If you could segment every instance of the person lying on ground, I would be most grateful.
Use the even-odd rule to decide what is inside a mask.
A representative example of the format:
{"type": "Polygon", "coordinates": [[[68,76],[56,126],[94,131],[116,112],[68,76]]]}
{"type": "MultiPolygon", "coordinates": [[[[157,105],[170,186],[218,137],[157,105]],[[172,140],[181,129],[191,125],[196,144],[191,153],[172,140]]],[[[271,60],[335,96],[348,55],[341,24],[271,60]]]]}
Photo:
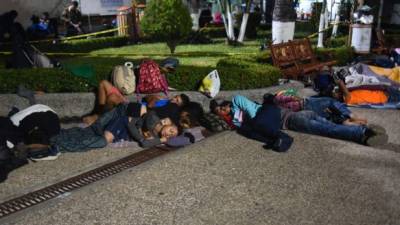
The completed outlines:
{"type": "Polygon", "coordinates": [[[340,71],[335,73],[335,76],[333,76],[333,81],[329,82],[323,82],[323,84],[318,86],[319,97],[330,97],[335,99],[348,105],[376,104],[382,104],[390,102],[400,102],[400,91],[392,87],[389,87],[385,90],[373,90],[363,89],[349,90],[344,82],[341,74],[346,72],[340,71]]]}
{"type": "Polygon", "coordinates": [[[297,96],[288,96],[284,94],[280,94],[272,95],[274,103],[280,107],[289,109],[295,112],[305,110],[313,111],[320,116],[333,122],[338,124],[351,125],[367,125],[367,119],[363,118],[352,112],[348,108],[345,104],[333,98],[327,97],[315,97],[301,98],[297,96]]]}
{"type": "MultiPolygon", "coordinates": [[[[385,129],[376,125],[368,127],[369,126],[357,125],[351,126],[336,124],[329,121],[312,111],[307,111],[307,110],[296,112],[283,108],[279,108],[280,121],[271,121],[270,127],[278,127],[281,129],[286,129],[311,134],[346,140],[366,145],[374,146],[383,144],[387,142],[388,138],[385,129]]],[[[232,118],[232,122],[236,127],[240,129],[244,128],[250,130],[258,129],[257,124],[253,121],[256,117],[262,107],[262,105],[256,103],[239,94],[233,97],[232,101],[219,101],[213,100],[210,104],[210,110],[216,114],[224,117],[228,115],[232,118]]],[[[267,96],[266,101],[270,101],[267,96]]],[[[269,107],[267,103],[265,107],[269,107]]]]}
{"type": "Polygon", "coordinates": [[[50,139],[60,133],[60,122],[58,117],[54,110],[45,105],[37,104],[20,111],[14,107],[11,111],[8,117],[0,117],[0,182],[6,179],[9,172],[29,162],[26,160],[29,158],[35,161],[46,160],[55,160],[60,154],[57,148],[50,145],[50,139]]]}
{"type": "Polygon", "coordinates": [[[168,118],[160,119],[153,111],[149,111],[140,117],[133,117],[125,116],[117,118],[109,123],[106,127],[104,132],[104,136],[108,143],[110,143],[122,140],[128,140],[131,138],[135,141],[139,143],[140,146],[145,148],[155,146],[167,142],[168,138],[174,137],[178,135],[178,127],[168,118]]]}
{"type": "MultiPolygon", "coordinates": [[[[88,125],[92,124],[99,116],[105,112],[110,110],[116,106],[120,104],[128,102],[127,98],[114,86],[110,82],[106,80],[102,80],[99,84],[98,95],[98,102],[97,106],[96,113],[88,116],[83,117],[83,122],[88,125]]],[[[188,96],[184,94],[180,94],[175,96],[170,99],[157,95],[150,95],[145,97],[143,103],[143,110],[147,111],[147,108],[151,108],[156,111],[160,118],[164,118],[168,117],[173,118],[178,117],[178,113],[179,108],[184,106],[190,100],[188,96]]],[[[174,121],[177,122],[177,119],[174,121]]]]}
{"type": "Polygon", "coordinates": [[[200,120],[204,117],[204,112],[203,108],[199,103],[195,102],[189,102],[186,106],[182,108],[179,117],[179,126],[182,130],[182,134],[176,137],[170,138],[166,144],[169,146],[174,147],[186,146],[199,141],[203,139],[210,134],[210,130],[209,132],[205,127],[201,126],[200,120]]]}
{"type": "Polygon", "coordinates": [[[100,116],[94,123],[89,126],[84,128],[78,127],[62,130],[59,135],[56,136],[51,139],[51,144],[58,147],[61,151],[70,152],[79,152],[106,147],[108,144],[118,142],[123,140],[128,141],[133,140],[139,143],[140,146],[144,147],[148,147],[163,143],[170,137],[177,135],[177,128],[170,119],[159,119],[154,112],[141,110],[141,103],[130,103],[128,104],[122,104],[107,112],[100,116]]]}

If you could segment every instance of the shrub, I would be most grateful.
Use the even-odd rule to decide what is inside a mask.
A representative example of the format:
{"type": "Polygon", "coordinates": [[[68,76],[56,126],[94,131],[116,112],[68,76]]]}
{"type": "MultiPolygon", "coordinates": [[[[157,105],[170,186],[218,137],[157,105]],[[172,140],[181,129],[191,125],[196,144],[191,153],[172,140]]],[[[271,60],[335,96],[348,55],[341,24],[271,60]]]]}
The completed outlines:
{"type": "Polygon", "coordinates": [[[212,39],[211,39],[202,33],[198,31],[192,31],[185,40],[183,40],[182,44],[209,44],[213,42],[212,39]]]}
{"type": "Polygon", "coordinates": [[[224,27],[223,26],[221,27],[204,27],[199,30],[199,32],[209,38],[221,38],[226,37],[226,32],[224,27]]]}
{"type": "Polygon", "coordinates": [[[343,37],[331,38],[327,39],[326,43],[325,44],[326,47],[329,48],[336,48],[341,47],[346,45],[348,38],[348,36],[341,36],[343,37]]]}
{"type": "MultiPolygon", "coordinates": [[[[19,84],[24,84],[28,87],[34,90],[42,90],[49,93],[62,92],[86,92],[91,91],[95,88],[90,85],[88,81],[72,75],[68,71],[57,69],[26,69],[16,70],[0,69],[0,93],[14,93],[19,84]]],[[[255,59],[247,57],[230,57],[222,60],[218,63],[217,69],[220,75],[222,85],[221,90],[230,90],[256,88],[266,87],[277,84],[281,74],[278,69],[270,65],[264,65],[256,63],[255,59]]],[[[207,67],[187,66],[183,65],[178,67],[175,73],[167,76],[170,86],[182,90],[196,90],[200,81],[210,72],[216,67],[207,67]]],[[[89,64],[93,64],[98,80],[109,78],[109,73],[115,65],[123,64],[125,58],[103,58],[100,60],[96,58],[84,58],[89,64]],[[95,59],[99,62],[96,64],[90,63],[95,59]]],[[[141,60],[133,60],[134,64],[138,65],[141,60]]]]}
{"type": "Polygon", "coordinates": [[[29,88],[36,90],[40,90],[51,93],[58,92],[87,92],[93,89],[92,88],[87,81],[81,78],[76,77],[65,71],[58,69],[24,69],[14,70],[4,69],[0,69],[0,93],[15,93],[16,89],[19,84],[23,84],[29,88]]]}
{"type": "Polygon", "coordinates": [[[188,8],[183,4],[181,0],[152,0],[147,6],[145,11],[145,15],[143,18],[141,23],[143,32],[151,36],[158,36],[165,41],[170,49],[173,54],[178,43],[190,33],[192,25],[192,20],[189,13],[188,8]]]}
{"type": "Polygon", "coordinates": [[[354,57],[354,52],[352,48],[351,47],[343,46],[344,47],[335,48],[331,48],[317,49],[316,53],[317,57],[324,61],[331,60],[332,58],[336,60],[337,60],[337,64],[338,66],[342,66],[346,65],[352,61],[354,57]]]}
{"type": "MultiPolygon", "coordinates": [[[[229,90],[248,89],[268,87],[277,84],[281,74],[278,68],[268,65],[263,65],[248,67],[244,65],[241,67],[234,67],[225,65],[223,66],[217,66],[221,81],[221,90],[229,90]]],[[[197,90],[200,81],[210,72],[216,68],[210,67],[202,67],[182,66],[177,69],[174,75],[168,75],[169,85],[180,90],[197,90]]]]}
{"type": "Polygon", "coordinates": [[[315,27],[313,23],[310,21],[296,21],[295,28],[295,33],[300,32],[312,33],[317,32],[317,27],[315,27]]]}

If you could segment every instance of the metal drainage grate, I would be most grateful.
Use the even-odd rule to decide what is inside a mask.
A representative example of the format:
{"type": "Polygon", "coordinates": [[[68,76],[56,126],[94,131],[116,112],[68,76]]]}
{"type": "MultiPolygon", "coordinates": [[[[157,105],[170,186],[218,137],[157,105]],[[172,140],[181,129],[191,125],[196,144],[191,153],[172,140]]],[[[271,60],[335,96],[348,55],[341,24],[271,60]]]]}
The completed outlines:
{"type": "Polygon", "coordinates": [[[52,185],[5,202],[0,204],[0,219],[9,215],[30,207],[51,199],[73,190],[87,185],[138,165],[149,160],[169,152],[173,149],[165,147],[157,147],[141,151],[116,161],[87,172],[52,185]]]}

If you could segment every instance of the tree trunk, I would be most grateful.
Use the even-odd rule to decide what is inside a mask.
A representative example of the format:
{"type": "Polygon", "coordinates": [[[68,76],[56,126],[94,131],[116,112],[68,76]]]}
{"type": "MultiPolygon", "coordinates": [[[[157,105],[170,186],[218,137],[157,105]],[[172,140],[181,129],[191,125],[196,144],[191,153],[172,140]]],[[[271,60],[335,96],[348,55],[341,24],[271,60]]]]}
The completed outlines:
{"type": "Polygon", "coordinates": [[[244,39],[245,34],[247,26],[248,19],[249,17],[249,13],[252,1],[251,0],[247,0],[249,1],[246,1],[246,8],[244,13],[243,11],[243,15],[241,25],[240,32],[238,38],[238,42],[242,43],[244,39]]]}
{"type": "Polygon", "coordinates": [[[293,0],[276,0],[274,9],[273,14],[272,29],[272,33],[273,43],[277,43],[286,42],[293,39],[294,33],[295,23],[296,17],[296,13],[293,7],[293,0]]]}
{"type": "Polygon", "coordinates": [[[227,37],[229,37],[229,33],[228,29],[227,22],[225,14],[225,11],[221,2],[221,0],[217,0],[218,5],[220,9],[222,18],[224,25],[227,37]]]}
{"type": "Polygon", "coordinates": [[[232,16],[231,9],[229,1],[227,1],[226,4],[227,17],[228,23],[228,39],[232,40],[233,42],[236,38],[235,39],[234,29],[233,18],[232,16]]]}
{"type": "Polygon", "coordinates": [[[249,16],[249,13],[245,12],[247,13],[244,13],[243,15],[240,31],[238,39],[239,40],[237,41],[242,43],[244,39],[246,29],[249,16]]]}
{"type": "Polygon", "coordinates": [[[378,14],[377,29],[379,30],[381,29],[382,17],[383,10],[384,0],[380,0],[379,12],[378,14]]]}
{"type": "Polygon", "coordinates": [[[176,42],[178,41],[174,41],[170,40],[172,41],[167,41],[166,43],[170,50],[170,53],[173,54],[175,53],[175,50],[178,43],[176,42]]]}
{"type": "Polygon", "coordinates": [[[325,15],[326,5],[326,0],[324,0],[321,11],[320,18],[319,28],[318,41],[317,47],[322,48],[324,47],[323,42],[323,38],[324,34],[323,29],[324,31],[325,15]]]}
{"type": "Polygon", "coordinates": [[[340,21],[340,13],[341,3],[339,0],[339,3],[337,7],[337,12],[335,18],[334,25],[332,31],[332,37],[336,37],[337,35],[337,33],[340,21]]]}
{"type": "Polygon", "coordinates": [[[324,29],[328,29],[329,27],[329,13],[327,5],[325,8],[325,15],[324,13],[325,16],[324,29]]]}

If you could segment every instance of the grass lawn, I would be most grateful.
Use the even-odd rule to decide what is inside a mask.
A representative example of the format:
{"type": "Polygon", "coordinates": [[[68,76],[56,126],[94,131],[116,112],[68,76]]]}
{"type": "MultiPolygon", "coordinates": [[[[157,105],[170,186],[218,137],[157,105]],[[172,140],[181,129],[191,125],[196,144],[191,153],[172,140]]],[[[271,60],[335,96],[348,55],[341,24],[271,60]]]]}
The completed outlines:
{"type": "Polygon", "coordinates": [[[121,62],[125,60],[131,60],[147,58],[151,58],[156,60],[160,60],[170,56],[178,58],[180,61],[181,65],[189,65],[203,67],[211,66],[212,67],[216,66],[219,59],[233,55],[257,55],[259,52],[259,41],[246,41],[243,46],[229,46],[222,40],[218,39],[212,44],[186,45],[179,45],[176,49],[175,54],[171,55],[168,47],[163,43],[149,43],[125,46],[118,48],[110,48],[93,51],[90,56],[68,58],[60,61],[70,64],[91,64],[95,67],[100,66],[105,66],[105,64],[109,64],[121,62]]]}

